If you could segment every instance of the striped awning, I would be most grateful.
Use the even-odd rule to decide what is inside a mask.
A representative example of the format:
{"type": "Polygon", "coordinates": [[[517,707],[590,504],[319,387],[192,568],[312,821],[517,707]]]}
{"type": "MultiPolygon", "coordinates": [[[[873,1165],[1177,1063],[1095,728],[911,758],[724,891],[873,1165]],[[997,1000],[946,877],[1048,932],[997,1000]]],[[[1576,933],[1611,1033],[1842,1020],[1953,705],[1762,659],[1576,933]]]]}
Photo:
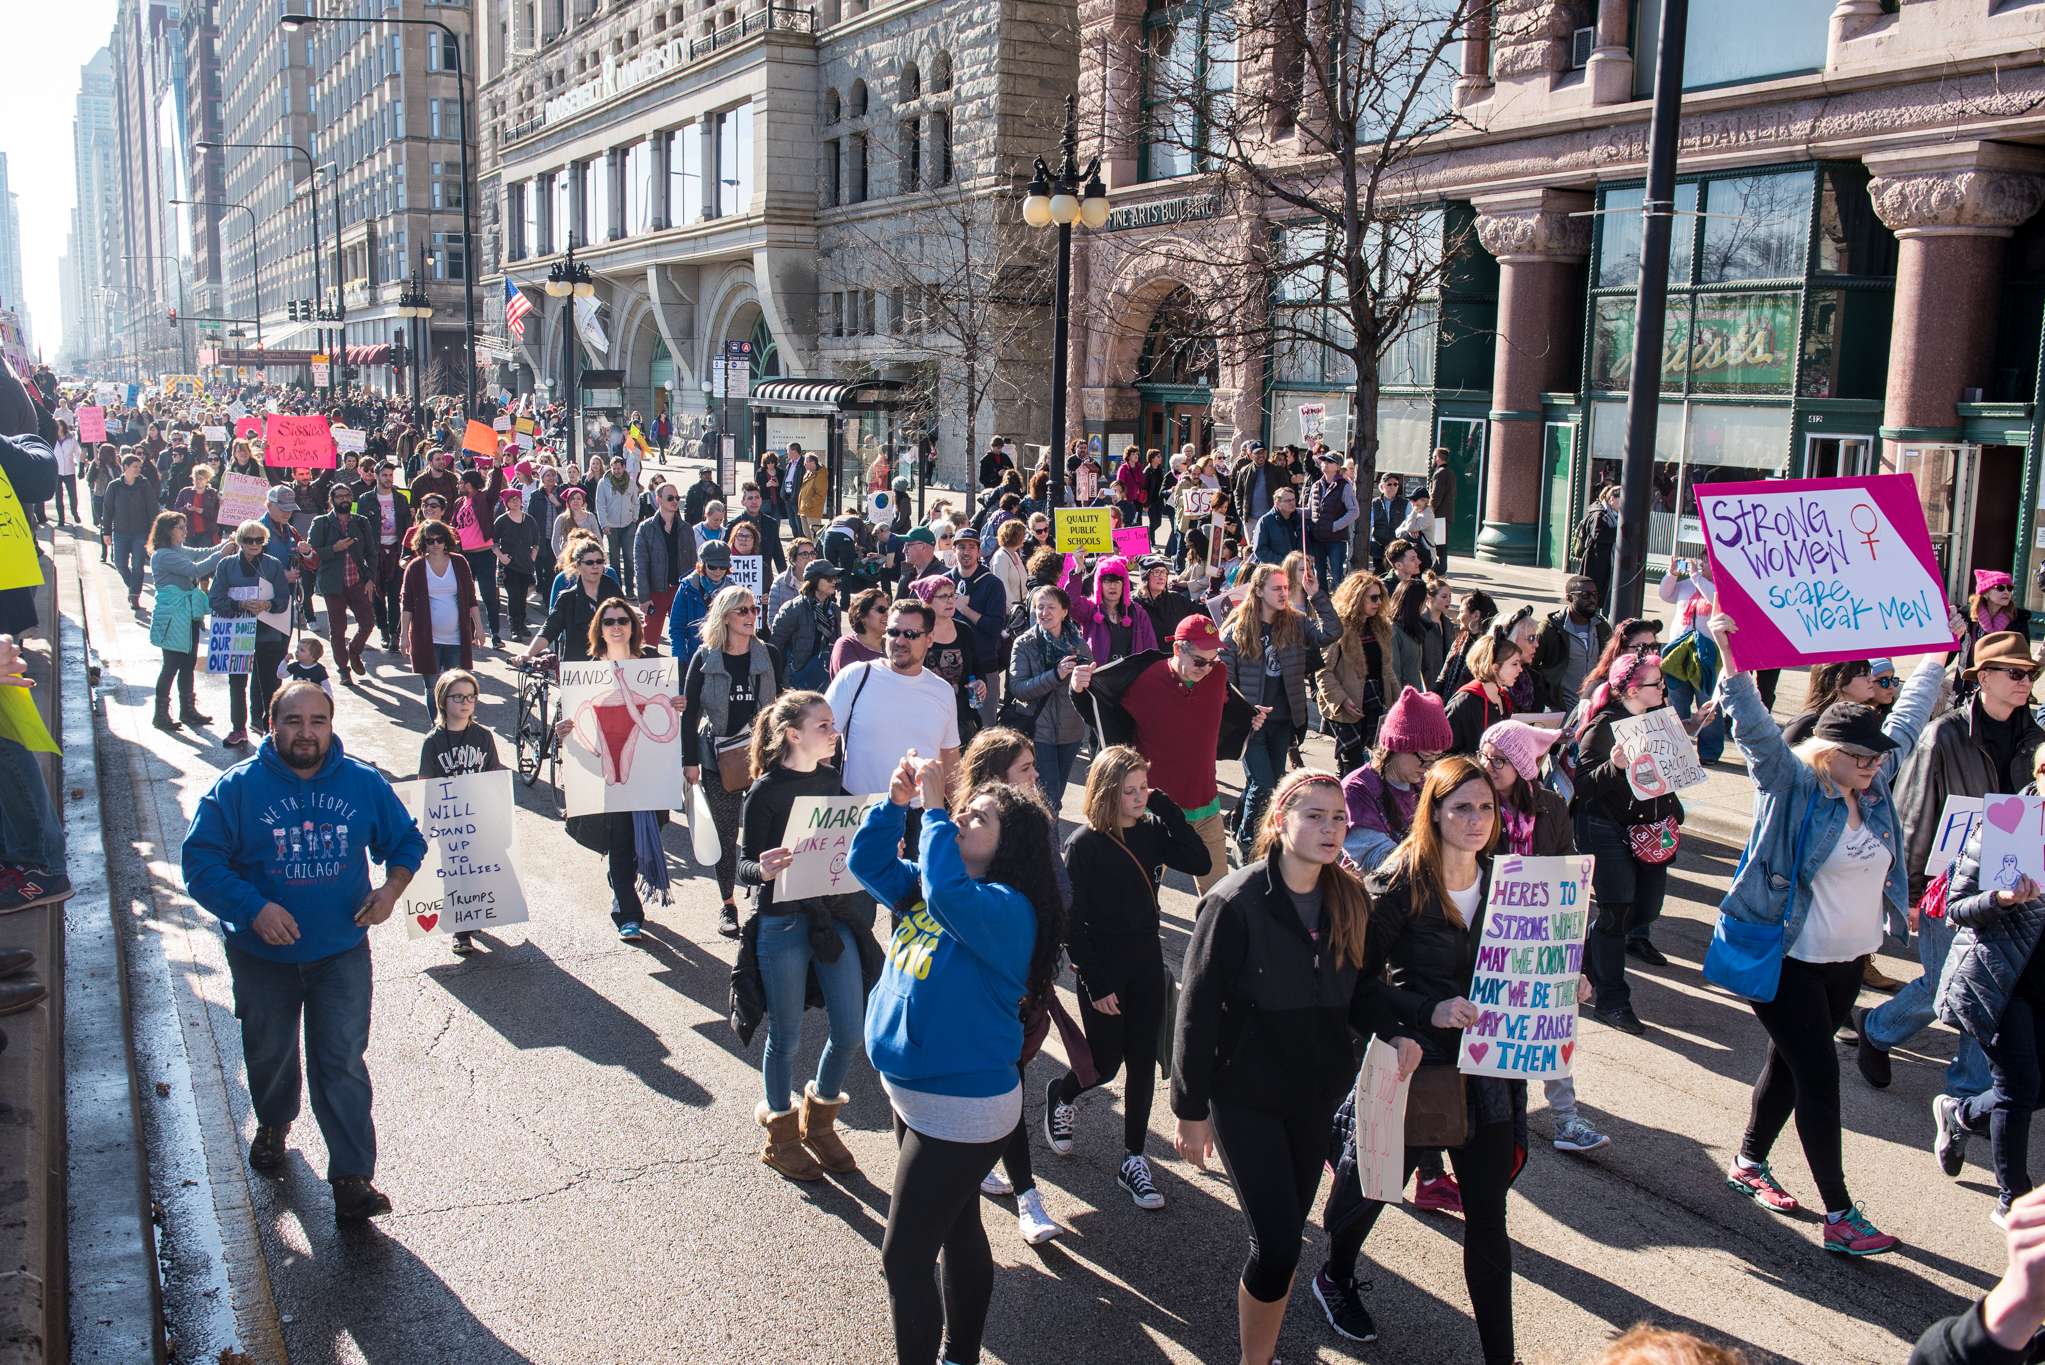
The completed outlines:
{"type": "Polygon", "coordinates": [[[752,406],[781,412],[826,414],[886,404],[886,397],[906,386],[899,380],[873,380],[851,383],[802,379],[775,379],[760,382],[749,397],[752,406]]]}

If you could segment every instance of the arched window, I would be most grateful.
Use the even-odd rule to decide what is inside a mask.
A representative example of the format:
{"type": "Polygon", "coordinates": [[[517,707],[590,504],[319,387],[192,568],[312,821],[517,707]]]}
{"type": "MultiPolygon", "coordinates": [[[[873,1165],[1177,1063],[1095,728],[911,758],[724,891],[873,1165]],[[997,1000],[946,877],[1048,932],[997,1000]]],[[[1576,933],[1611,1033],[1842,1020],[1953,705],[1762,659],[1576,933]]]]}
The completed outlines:
{"type": "Polygon", "coordinates": [[[825,98],[825,123],[830,124],[835,124],[839,122],[841,117],[841,105],[839,93],[833,88],[827,91],[825,98]]]}
{"type": "Polygon", "coordinates": [[[1209,323],[1190,290],[1181,285],[1161,301],[1149,327],[1136,375],[1136,384],[1195,385],[1204,382],[1211,386],[1218,383],[1218,354],[1209,323]]]}
{"type": "Polygon", "coordinates": [[[941,51],[934,57],[930,86],[934,94],[951,91],[953,80],[952,61],[948,53],[941,51]]]}
{"type": "Polygon", "coordinates": [[[921,97],[921,80],[917,65],[913,62],[905,63],[900,80],[899,103],[910,103],[921,97]]]}
{"type": "Polygon", "coordinates": [[[847,113],[850,118],[862,118],[867,114],[868,100],[867,87],[862,78],[855,81],[851,87],[847,100],[847,113]]]}

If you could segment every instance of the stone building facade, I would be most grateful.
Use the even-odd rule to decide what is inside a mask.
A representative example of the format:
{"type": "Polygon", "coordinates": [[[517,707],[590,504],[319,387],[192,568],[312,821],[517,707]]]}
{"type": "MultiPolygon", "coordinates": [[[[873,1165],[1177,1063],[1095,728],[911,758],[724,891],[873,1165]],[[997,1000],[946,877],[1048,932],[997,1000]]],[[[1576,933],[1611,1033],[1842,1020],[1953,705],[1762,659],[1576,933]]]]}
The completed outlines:
{"type": "MultiPolygon", "coordinates": [[[[2045,33],[2045,9],[1973,0],[1725,0],[1691,10],[1678,167],[1679,185],[1650,565],[1700,553],[1693,487],[1716,480],[1899,471],[1915,474],[1950,584],[1965,586],[1971,567],[2008,568],[2024,584],[2039,561],[2039,366],[2045,309],[2045,73],[2031,57],[2045,33]]],[[[1453,100],[1472,125],[1436,140],[1410,191],[1470,223],[1474,240],[1439,313],[1464,319],[1463,335],[1421,336],[1381,369],[1378,466],[1417,476],[1434,448],[1448,448],[1462,486],[1450,541],[1458,552],[1557,565],[1593,487],[1616,473],[1621,453],[1653,71],[1653,4],[1499,0],[1499,43],[1466,41],[1453,100]]],[[[1198,374],[1157,372],[1158,316],[1204,285],[1173,266],[1186,235],[1241,229],[1202,214],[1202,176],[1146,165],[1146,83],[1160,28],[1190,23],[1199,6],[1083,0],[1082,49],[1099,68],[1083,78],[1115,205],[1108,229],[1076,244],[1087,323],[1073,343],[1070,435],[1101,434],[1110,446],[1300,440],[1304,406],[1340,440],[1355,376],[1305,372],[1271,353],[1215,354],[1198,374]]]]}

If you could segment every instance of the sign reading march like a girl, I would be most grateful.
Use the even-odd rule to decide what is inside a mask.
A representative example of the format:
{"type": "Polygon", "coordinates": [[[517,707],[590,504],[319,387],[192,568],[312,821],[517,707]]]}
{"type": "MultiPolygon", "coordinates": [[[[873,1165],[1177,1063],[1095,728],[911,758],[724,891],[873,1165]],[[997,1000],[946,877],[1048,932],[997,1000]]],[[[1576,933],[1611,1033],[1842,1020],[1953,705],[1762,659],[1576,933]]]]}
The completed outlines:
{"type": "Polygon", "coordinates": [[[1695,490],[1721,610],[1738,620],[1739,632],[1731,645],[1740,668],[1749,670],[1948,650],[1955,644],[1947,625],[1947,603],[1914,480],[1906,474],[1851,478],[1708,484],[1695,490]]]}
{"type": "Polygon", "coordinates": [[[775,897],[777,904],[815,896],[856,893],[859,888],[847,865],[852,838],[868,810],[888,798],[883,794],[830,797],[806,796],[794,798],[781,842],[795,857],[776,881],[775,897]]]}
{"type": "Polygon", "coordinates": [[[530,919],[518,874],[516,828],[511,770],[493,772],[424,779],[395,785],[395,791],[418,823],[427,843],[427,854],[401,898],[397,912],[404,920],[409,937],[488,930],[530,919]]]}
{"type": "Polygon", "coordinates": [[[1478,1021],[1463,1030],[1457,1066],[1462,1073],[1519,1079],[1569,1077],[1576,1044],[1578,974],[1582,969],[1594,857],[1581,855],[1557,857],[1501,857],[1494,862],[1475,971],[1466,997],[1482,1012],[1478,1021]]]}
{"type": "MultiPolygon", "coordinates": [[[[562,745],[566,815],[683,809],[689,799],[681,759],[678,660],[669,658],[561,663],[562,717],[573,725],[562,745]]],[[[716,781],[714,761],[707,774],[716,781]]]]}

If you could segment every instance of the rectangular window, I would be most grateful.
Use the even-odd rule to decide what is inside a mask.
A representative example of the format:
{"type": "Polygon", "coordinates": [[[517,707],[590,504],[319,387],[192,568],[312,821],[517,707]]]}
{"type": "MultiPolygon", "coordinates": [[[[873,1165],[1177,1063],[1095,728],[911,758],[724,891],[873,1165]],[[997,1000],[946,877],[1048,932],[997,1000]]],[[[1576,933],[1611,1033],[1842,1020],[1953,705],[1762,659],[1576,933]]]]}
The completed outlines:
{"type": "Polygon", "coordinates": [[[630,236],[642,234],[651,230],[654,224],[653,209],[652,149],[649,142],[642,140],[625,150],[621,158],[623,164],[624,234],[630,236]]]}
{"type": "Polygon", "coordinates": [[[878,292],[871,290],[861,291],[862,314],[861,325],[861,334],[867,336],[877,336],[877,326],[878,292]]]}
{"type": "Polygon", "coordinates": [[[753,151],[752,138],[752,111],[748,103],[712,117],[717,129],[716,160],[717,175],[716,196],[716,217],[741,215],[750,211],[752,194],[753,151]]]}
{"type": "Polygon", "coordinates": [[[579,247],[588,246],[588,192],[587,187],[588,163],[571,163],[567,176],[567,212],[565,216],[570,244],[579,247]]]}
{"type": "Polygon", "coordinates": [[[936,185],[951,185],[954,175],[952,119],[950,112],[939,112],[932,115],[933,159],[933,180],[936,185]]]}
{"type": "MultiPolygon", "coordinates": [[[[1602,238],[1596,287],[1636,287],[1639,279],[1643,219],[1640,213],[1644,200],[1644,188],[1607,190],[1602,207],[1607,211],[1598,217],[1602,238]]],[[[1695,182],[1678,184],[1675,197],[1676,216],[1671,237],[1669,283],[1679,285],[1690,283],[1695,216],[1698,205],[1698,186],[1695,182]]]]}
{"type": "Polygon", "coordinates": [[[825,201],[826,207],[834,207],[843,203],[841,144],[835,140],[824,142],[825,168],[824,180],[825,201]]]}
{"type": "Polygon", "coordinates": [[[1698,282],[1708,284],[1744,280],[1802,277],[1815,179],[1809,170],[1789,173],[1710,181],[1707,188],[1701,261],[1698,282]]]}
{"type": "Polygon", "coordinates": [[[598,243],[613,239],[615,224],[613,212],[614,201],[612,177],[613,166],[609,157],[599,157],[586,163],[586,172],[588,200],[587,220],[588,240],[598,243]]]}
{"type": "Polygon", "coordinates": [[[436,33],[430,36],[427,48],[427,72],[432,73],[439,72],[441,68],[441,59],[440,36],[436,33]]]}
{"type": "Polygon", "coordinates": [[[865,202],[867,197],[868,139],[865,133],[854,135],[850,141],[851,164],[850,173],[849,202],[856,204],[865,202]]]}
{"type": "Polygon", "coordinates": [[[905,331],[905,294],[902,288],[896,287],[889,290],[888,319],[890,332],[899,335],[905,331]]]}
{"type": "Polygon", "coordinates": [[[900,126],[902,165],[902,192],[914,193],[922,188],[921,120],[912,118],[903,121],[900,126]]]}
{"type": "Polygon", "coordinates": [[[442,100],[436,98],[428,100],[429,108],[429,124],[428,137],[435,139],[442,138],[441,111],[442,100]]]}
{"type": "Polygon", "coordinates": [[[443,201],[443,182],[434,179],[431,183],[430,207],[436,211],[445,207],[443,201]]]}
{"type": "Polygon", "coordinates": [[[441,69],[446,72],[457,73],[462,70],[459,49],[456,38],[450,34],[441,34],[437,32],[429,36],[429,42],[437,42],[441,47],[441,69]]]}
{"type": "Polygon", "coordinates": [[[558,199],[555,186],[559,176],[541,176],[534,182],[536,207],[532,212],[534,223],[533,240],[536,254],[542,256],[552,255],[556,250],[557,232],[555,215],[558,199]]]}
{"type": "Polygon", "coordinates": [[[671,133],[668,161],[670,223],[674,226],[685,226],[702,221],[703,196],[702,189],[702,139],[700,125],[691,123],[671,133]]]}

